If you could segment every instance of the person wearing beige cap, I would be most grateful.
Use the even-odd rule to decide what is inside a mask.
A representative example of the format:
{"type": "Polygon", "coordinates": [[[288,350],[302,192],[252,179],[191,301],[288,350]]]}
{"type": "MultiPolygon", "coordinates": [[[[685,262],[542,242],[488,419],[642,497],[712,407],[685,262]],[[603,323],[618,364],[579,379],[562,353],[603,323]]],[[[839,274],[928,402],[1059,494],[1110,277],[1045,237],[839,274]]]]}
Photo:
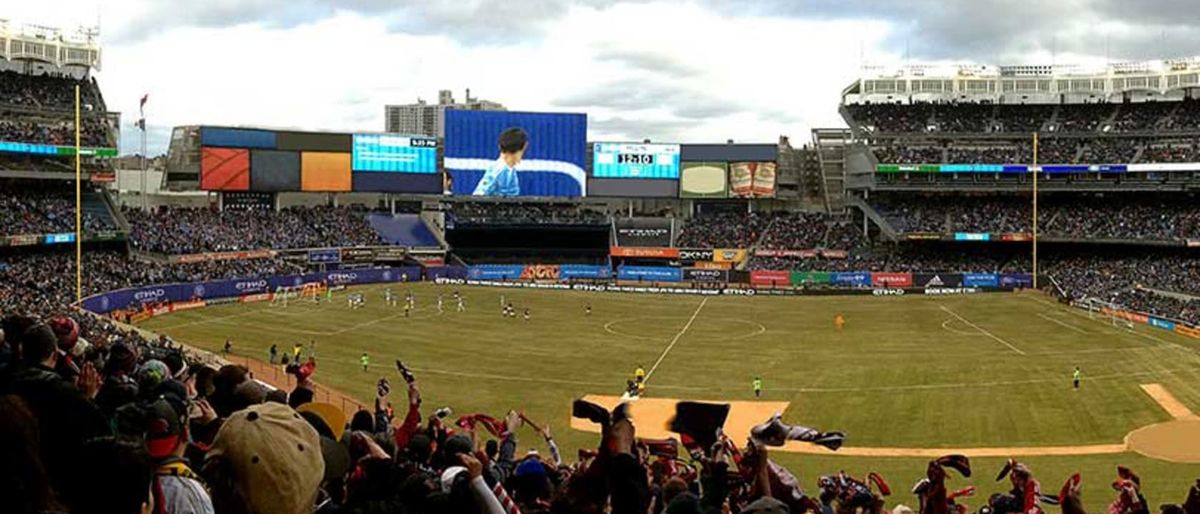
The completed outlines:
{"type": "Polygon", "coordinates": [[[324,465],[318,433],[297,412],[285,405],[274,403],[264,403],[236,412],[227,419],[219,431],[205,459],[204,473],[212,490],[212,499],[216,512],[254,514],[308,514],[312,512],[324,473],[324,465]]]}

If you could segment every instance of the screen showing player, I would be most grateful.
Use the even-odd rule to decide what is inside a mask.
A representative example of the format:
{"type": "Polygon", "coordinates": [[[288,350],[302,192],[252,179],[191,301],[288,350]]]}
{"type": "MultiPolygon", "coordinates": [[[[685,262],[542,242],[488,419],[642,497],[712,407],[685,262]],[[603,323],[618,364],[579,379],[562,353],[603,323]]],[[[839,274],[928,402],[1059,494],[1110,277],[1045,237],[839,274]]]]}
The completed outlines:
{"type": "Polygon", "coordinates": [[[577,197],[586,195],[586,114],[533,113],[451,110],[446,112],[445,167],[449,174],[445,184],[448,191],[455,195],[506,197],[530,196],[553,197],[577,197]]]}

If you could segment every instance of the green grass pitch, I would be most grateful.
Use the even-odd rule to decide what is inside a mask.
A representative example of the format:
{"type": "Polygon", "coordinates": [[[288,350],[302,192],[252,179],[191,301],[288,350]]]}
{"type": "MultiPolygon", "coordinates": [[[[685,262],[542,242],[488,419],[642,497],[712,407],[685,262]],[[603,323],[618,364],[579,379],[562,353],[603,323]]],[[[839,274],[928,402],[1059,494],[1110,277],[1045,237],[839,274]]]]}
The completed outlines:
{"type": "MultiPolygon", "coordinates": [[[[223,305],[156,318],[141,325],[193,346],[216,351],[229,336],[237,353],[265,360],[270,343],[286,349],[296,342],[317,341],[318,381],[370,404],[378,377],[400,381],[391,361],[402,358],[419,378],[427,412],[446,404],[458,413],[483,412],[500,415],[510,409],[523,409],[533,419],[548,422],[567,455],[596,443],[596,435],[568,429],[570,400],[588,394],[618,395],[638,364],[651,371],[647,396],[705,400],[753,400],[751,381],[757,374],[764,380],[765,400],[790,402],[785,420],[848,433],[847,445],[933,448],[1110,444],[1137,427],[1171,419],[1138,385],[1160,383],[1194,412],[1200,412],[1200,342],[1143,326],[1131,331],[1030,294],[923,297],[694,297],[419,285],[391,287],[395,293],[415,292],[418,308],[406,319],[401,308],[384,305],[382,285],[354,289],[366,293],[366,307],[351,311],[340,291],[332,304],[296,302],[285,308],[264,303],[223,305]],[[522,311],[529,307],[533,320],[501,318],[501,295],[522,311]],[[467,313],[456,313],[450,295],[456,289],[465,294],[467,313]],[[1073,392],[1070,378],[1075,365],[1083,370],[1083,389],[1073,392]],[[358,358],[364,350],[371,355],[372,369],[363,373],[358,358]],[[839,333],[831,322],[838,311],[846,316],[846,328],[839,333]],[[445,295],[445,313],[436,313],[436,295],[445,295]],[[585,317],[584,306],[590,302],[594,313],[585,317]]],[[[1150,505],[1181,502],[1188,486],[1200,476],[1200,465],[1172,464],[1129,454],[1025,458],[1051,494],[1072,471],[1083,471],[1087,507],[1096,511],[1113,499],[1108,486],[1119,463],[1141,473],[1150,505]]],[[[878,471],[899,491],[888,503],[915,504],[906,491],[924,472],[924,459],[815,456],[775,453],[775,458],[795,471],[810,491],[819,473],[878,471]]],[[[975,477],[951,479],[952,486],[978,485],[980,494],[967,502],[974,509],[1006,484],[992,483],[1002,459],[974,459],[975,477]]],[[[540,445],[527,431],[521,444],[540,445]]],[[[403,406],[402,387],[392,402],[403,406]]]]}

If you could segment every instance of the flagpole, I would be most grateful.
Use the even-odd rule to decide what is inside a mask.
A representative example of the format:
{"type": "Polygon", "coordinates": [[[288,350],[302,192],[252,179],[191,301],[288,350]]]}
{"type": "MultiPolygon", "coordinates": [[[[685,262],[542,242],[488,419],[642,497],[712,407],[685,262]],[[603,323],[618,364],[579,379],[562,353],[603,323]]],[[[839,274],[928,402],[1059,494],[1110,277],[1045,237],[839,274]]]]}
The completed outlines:
{"type": "Polygon", "coordinates": [[[76,290],[75,295],[77,305],[82,299],[82,246],[83,236],[82,232],[81,209],[81,122],[80,99],[80,86],[76,84],[75,89],[75,217],[76,290]]]}
{"type": "Polygon", "coordinates": [[[142,206],[144,211],[148,211],[148,204],[146,178],[148,171],[147,154],[147,139],[144,108],[147,97],[144,95],[140,102],[139,111],[141,117],[139,122],[141,133],[141,153],[142,157],[141,188],[142,206]]]}
{"type": "Polygon", "coordinates": [[[1033,135],[1032,155],[1033,167],[1033,190],[1032,213],[1032,284],[1035,291],[1038,287],[1038,176],[1040,172],[1038,164],[1039,137],[1037,131],[1033,135]]]}

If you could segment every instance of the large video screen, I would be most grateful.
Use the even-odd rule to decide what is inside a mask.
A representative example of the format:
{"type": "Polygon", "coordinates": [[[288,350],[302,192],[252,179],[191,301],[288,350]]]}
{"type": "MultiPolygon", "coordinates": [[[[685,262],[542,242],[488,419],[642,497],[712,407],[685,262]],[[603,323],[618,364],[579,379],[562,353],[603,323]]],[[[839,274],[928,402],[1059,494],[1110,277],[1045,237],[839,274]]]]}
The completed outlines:
{"type": "Polygon", "coordinates": [[[586,114],[508,112],[504,111],[472,111],[448,110],[445,116],[445,147],[444,166],[449,174],[451,190],[455,195],[490,196],[510,197],[515,196],[577,197],[587,195],[586,152],[586,114]],[[501,136],[506,134],[507,142],[524,141],[524,151],[501,154],[501,136]]]}
{"type": "Polygon", "coordinates": [[[437,173],[437,142],[436,138],[393,134],[355,134],[353,138],[352,159],[352,167],[355,172],[376,172],[421,173],[432,174],[437,173]]]}
{"type": "Polygon", "coordinates": [[[777,166],[775,162],[735,162],[729,164],[729,189],[732,197],[753,198],[774,197],[776,186],[776,170],[777,166]]]}
{"type": "Polygon", "coordinates": [[[680,178],[680,144],[607,143],[595,143],[594,148],[592,176],[599,178],[671,179],[676,180],[680,178]]]}

